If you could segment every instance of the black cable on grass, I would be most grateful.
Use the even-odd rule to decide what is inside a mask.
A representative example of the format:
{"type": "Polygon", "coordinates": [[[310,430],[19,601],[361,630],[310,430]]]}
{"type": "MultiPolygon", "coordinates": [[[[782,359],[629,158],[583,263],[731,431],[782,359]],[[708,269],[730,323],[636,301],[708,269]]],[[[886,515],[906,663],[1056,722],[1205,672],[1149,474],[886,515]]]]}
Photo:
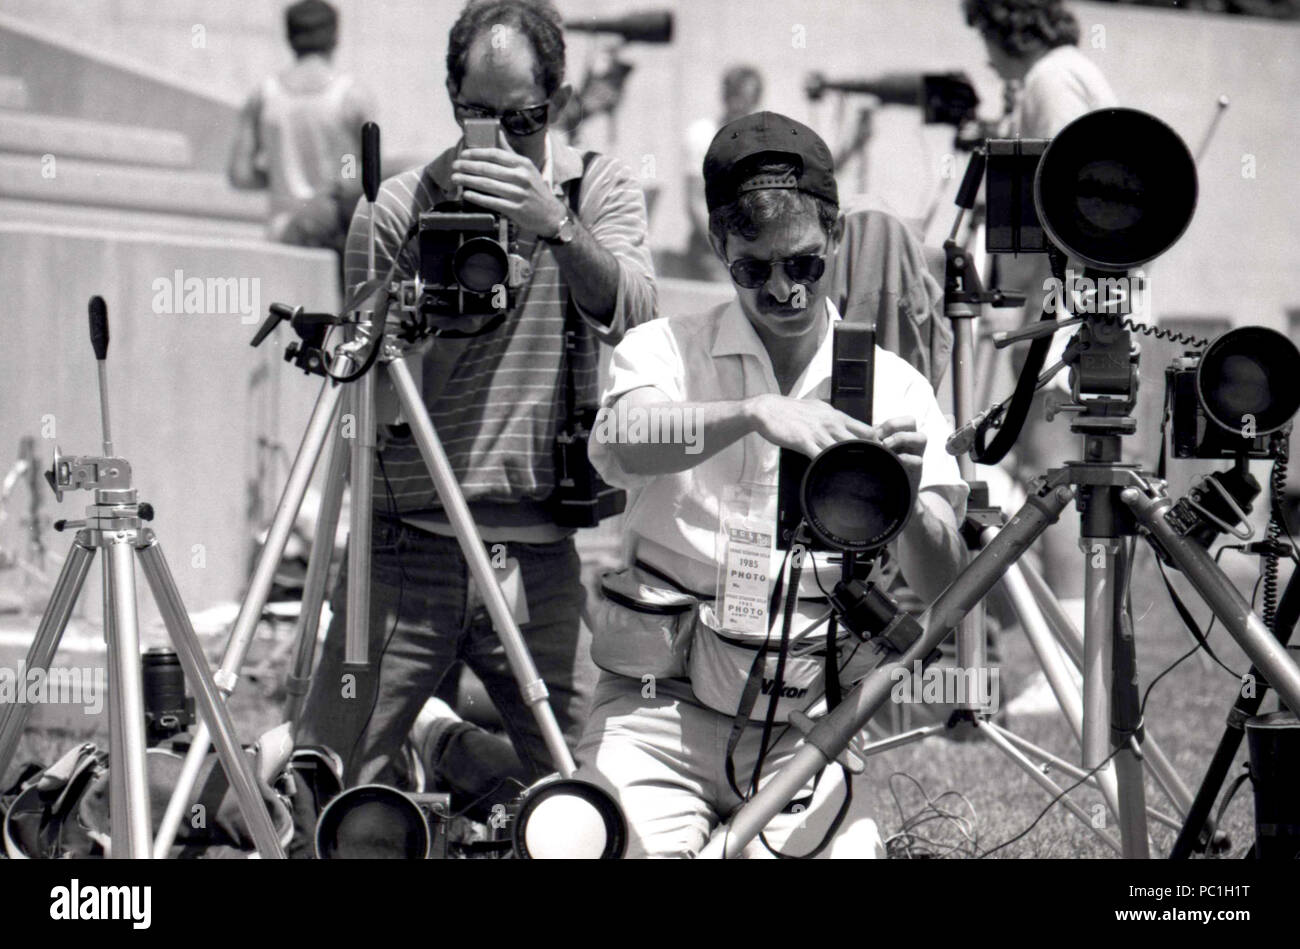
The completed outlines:
{"type": "Polygon", "coordinates": [[[978,848],[977,811],[963,793],[951,789],[931,798],[919,780],[909,773],[896,771],[888,778],[888,786],[900,819],[901,830],[884,841],[890,859],[931,859],[955,856],[973,857],[978,848]],[[914,785],[926,803],[910,817],[905,813],[894,778],[906,779],[914,785]],[[956,832],[960,839],[954,842],[930,838],[917,833],[917,828],[936,822],[956,832]],[[970,814],[969,818],[947,808],[940,803],[949,797],[957,798],[970,814]]]}

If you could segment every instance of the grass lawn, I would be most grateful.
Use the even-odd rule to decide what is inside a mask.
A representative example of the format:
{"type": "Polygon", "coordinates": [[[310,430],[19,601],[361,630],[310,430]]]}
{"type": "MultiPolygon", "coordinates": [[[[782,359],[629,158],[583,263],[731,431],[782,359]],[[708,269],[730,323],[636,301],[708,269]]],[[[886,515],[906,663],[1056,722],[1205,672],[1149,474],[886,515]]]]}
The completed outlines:
{"type": "MultiPolygon", "coordinates": [[[[923,849],[939,852],[966,843],[966,852],[983,853],[1025,831],[1048,803],[1050,797],[986,740],[933,739],[874,755],[855,785],[855,812],[871,812],[886,838],[899,832],[906,818],[918,816],[925,804],[921,789],[932,798],[951,791],[964,795],[974,813],[950,793],[939,804],[973,820],[974,843],[964,842],[950,822],[929,821],[915,831],[930,841],[923,849]],[[900,792],[901,814],[890,791],[891,784],[900,792]],[[918,785],[890,775],[910,775],[918,785]]],[[[1222,669],[1193,655],[1161,680],[1146,706],[1148,725],[1190,790],[1195,793],[1239,684],[1222,669]]],[[[1133,600],[1142,688],[1187,650],[1191,641],[1168,598],[1148,550],[1141,550],[1135,574],[1133,600]]],[[[1058,803],[1026,835],[996,852],[998,858],[1045,857],[1111,857],[1113,852],[1058,803]]],[[[248,741],[281,720],[279,682],[250,680],[246,675],[229,702],[242,739],[248,741]]],[[[1079,762],[1079,751],[1060,715],[1009,715],[1003,724],[1021,736],[1073,762],[1079,762]]],[[[1016,630],[1002,634],[1000,673],[1003,706],[1021,690],[1037,667],[1027,642],[1016,630]]],[[[23,737],[14,763],[34,760],[51,762],[74,744],[93,737],[106,747],[107,734],[32,728],[23,737]]],[[[1228,856],[1240,856],[1253,839],[1253,803],[1248,784],[1239,791],[1223,822],[1234,846],[1228,856]]],[[[1244,672],[1249,664],[1227,634],[1217,625],[1209,640],[1221,659],[1235,672],[1244,672]]],[[[1257,560],[1230,553],[1222,561],[1240,589],[1250,590],[1258,569],[1257,560]]],[[[1152,821],[1153,856],[1166,857],[1177,832],[1152,821]]],[[[1180,576],[1174,583],[1203,628],[1209,613],[1180,576]]],[[[1147,779],[1147,802],[1172,816],[1174,810],[1153,780],[1147,779]]],[[[1101,799],[1097,793],[1081,787],[1071,795],[1090,815],[1101,799]]],[[[207,641],[214,666],[224,641],[214,638],[207,641]]],[[[268,641],[257,639],[250,659],[255,663],[268,641]]],[[[1059,785],[1074,783],[1065,774],[1051,774],[1059,785]]],[[[1248,755],[1244,741],[1233,777],[1248,755]]],[[[1263,711],[1277,707],[1270,696],[1263,711]]],[[[1106,814],[1107,828],[1119,832],[1106,814]]]]}

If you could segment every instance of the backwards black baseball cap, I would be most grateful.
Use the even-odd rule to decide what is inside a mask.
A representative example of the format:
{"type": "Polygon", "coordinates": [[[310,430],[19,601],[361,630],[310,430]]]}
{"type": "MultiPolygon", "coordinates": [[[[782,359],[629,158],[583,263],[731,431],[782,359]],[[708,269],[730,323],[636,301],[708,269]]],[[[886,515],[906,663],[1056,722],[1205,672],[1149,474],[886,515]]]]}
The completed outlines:
{"type": "Polygon", "coordinates": [[[733,202],[744,192],[776,188],[797,190],[827,200],[838,207],[838,196],[831,153],[823,139],[807,126],[778,113],[763,111],[746,115],[727,124],[713,138],[703,163],[706,203],[709,211],[733,202]],[[764,163],[778,161],[795,163],[796,171],[789,175],[754,174],[756,167],[764,163]]]}

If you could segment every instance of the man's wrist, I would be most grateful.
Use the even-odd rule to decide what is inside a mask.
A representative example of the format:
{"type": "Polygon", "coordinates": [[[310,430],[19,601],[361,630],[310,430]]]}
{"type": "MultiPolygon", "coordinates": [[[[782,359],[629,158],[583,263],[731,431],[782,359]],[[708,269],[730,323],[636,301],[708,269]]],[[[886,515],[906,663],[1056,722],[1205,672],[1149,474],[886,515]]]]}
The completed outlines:
{"type": "Polygon", "coordinates": [[[557,199],[554,202],[554,213],[550,216],[547,227],[540,235],[547,243],[568,243],[572,241],[560,241],[561,231],[565,226],[566,221],[571,220],[571,212],[568,206],[557,199]]]}

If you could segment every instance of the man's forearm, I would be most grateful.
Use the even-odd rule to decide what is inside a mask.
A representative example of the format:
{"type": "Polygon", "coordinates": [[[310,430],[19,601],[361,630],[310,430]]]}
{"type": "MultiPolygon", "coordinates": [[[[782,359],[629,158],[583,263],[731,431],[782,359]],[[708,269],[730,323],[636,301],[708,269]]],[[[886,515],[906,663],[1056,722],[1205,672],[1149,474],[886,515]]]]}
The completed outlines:
{"type": "Polygon", "coordinates": [[[684,471],[696,466],[756,429],[750,400],[686,403],[633,401],[620,408],[621,401],[603,412],[598,420],[592,437],[600,437],[604,431],[610,432],[612,452],[623,470],[633,475],[654,476],[684,471]],[[650,440],[653,433],[662,434],[666,429],[681,434],[677,441],[650,440]],[[638,431],[645,433],[645,440],[628,441],[627,437],[638,431]]]}
{"type": "Polygon", "coordinates": [[[615,314],[619,282],[619,265],[616,257],[598,243],[590,232],[582,223],[575,220],[575,237],[567,244],[553,244],[555,257],[573,298],[585,314],[607,325],[611,324],[615,314]]]}
{"type": "Polygon", "coordinates": [[[965,563],[965,548],[960,536],[952,509],[941,497],[929,492],[920,492],[913,515],[899,537],[897,548],[900,569],[908,585],[926,602],[930,603],[951,583],[965,563]]]}

